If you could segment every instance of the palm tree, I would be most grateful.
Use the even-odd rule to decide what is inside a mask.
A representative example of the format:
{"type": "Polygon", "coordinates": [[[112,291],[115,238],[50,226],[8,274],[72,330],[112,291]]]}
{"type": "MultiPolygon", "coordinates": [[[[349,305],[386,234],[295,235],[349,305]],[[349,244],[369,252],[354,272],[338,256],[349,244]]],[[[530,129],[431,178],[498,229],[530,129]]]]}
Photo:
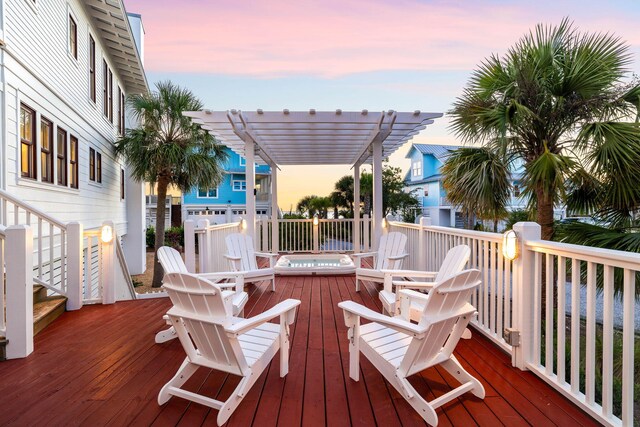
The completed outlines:
{"type": "Polygon", "coordinates": [[[167,190],[170,185],[178,187],[182,192],[187,192],[196,187],[208,188],[217,186],[222,180],[224,175],[222,162],[227,159],[224,148],[207,132],[183,115],[183,112],[199,110],[204,107],[193,93],[168,81],[157,83],[155,92],[129,96],[128,103],[133,115],[141,125],[134,129],[128,129],[123,137],[116,142],[115,150],[116,154],[123,157],[130,170],[131,176],[137,180],[157,184],[157,201],[154,270],[152,287],[161,287],[162,269],[157,259],[157,251],[164,243],[165,219],[165,202],[167,190]]]}
{"type": "Polygon", "coordinates": [[[361,198],[364,204],[363,207],[363,214],[371,215],[372,200],[373,190],[373,174],[363,171],[360,177],[360,188],[361,198]]]}
{"type": "Polygon", "coordinates": [[[620,180],[610,196],[612,203],[639,201],[640,191],[635,184],[640,170],[640,127],[628,119],[640,109],[640,88],[636,82],[623,83],[630,58],[629,47],[611,34],[584,34],[577,31],[567,18],[557,27],[538,25],[534,31],[521,38],[503,57],[491,56],[474,72],[463,93],[455,102],[450,113],[452,117],[451,128],[464,142],[481,141],[485,146],[524,160],[523,193],[536,213],[536,220],[541,226],[543,239],[553,238],[554,205],[564,199],[566,181],[579,170],[578,159],[586,161],[587,167],[597,174],[607,171],[620,180]]]}
{"type": "Polygon", "coordinates": [[[441,171],[444,176],[443,184],[450,202],[457,206],[461,207],[467,218],[472,218],[474,214],[479,218],[493,221],[493,231],[497,233],[497,222],[507,216],[506,206],[510,197],[510,186],[508,165],[504,158],[497,153],[485,147],[477,148],[464,147],[453,151],[444,164],[441,171]]]}

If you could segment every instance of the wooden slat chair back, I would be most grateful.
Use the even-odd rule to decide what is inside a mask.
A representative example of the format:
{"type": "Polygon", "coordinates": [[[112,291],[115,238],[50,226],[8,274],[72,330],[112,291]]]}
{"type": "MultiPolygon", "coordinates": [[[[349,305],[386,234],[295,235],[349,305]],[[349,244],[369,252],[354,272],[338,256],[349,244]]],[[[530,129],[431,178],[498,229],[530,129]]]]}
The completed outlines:
{"type": "Polygon", "coordinates": [[[246,282],[256,282],[266,280],[270,280],[272,285],[272,291],[275,291],[275,271],[273,267],[274,261],[278,254],[255,251],[252,238],[250,236],[238,233],[228,235],[225,239],[227,250],[225,256],[229,261],[231,266],[231,270],[242,272],[246,282]],[[265,268],[259,268],[257,261],[257,257],[269,258],[269,267],[265,268]]]}
{"type": "Polygon", "coordinates": [[[288,373],[289,341],[289,326],[295,320],[295,311],[300,301],[291,299],[283,301],[265,312],[247,319],[232,317],[231,312],[223,297],[223,292],[219,286],[193,274],[185,273],[170,273],[165,276],[164,286],[173,304],[167,314],[187,355],[184,361],[172,379],[164,385],[158,396],[158,402],[161,406],[174,395],[219,410],[217,421],[219,426],[226,422],[275,355],[280,349],[280,374],[282,378],[288,373]],[[185,383],[200,367],[210,368],[242,377],[237,387],[226,401],[221,401],[181,388],[185,383]],[[268,321],[280,317],[279,323],[272,323],[268,321]]]}
{"type": "MultiPolygon", "coordinates": [[[[221,272],[217,273],[210,273],[200,274],[196,276],[216,282],[223,280],[230,280],[225,283],[217,283],[223,289],[222,294],[226,305],[231,308],[232,314],[242,317],[244,306],[248,300],[248,295],[244,290],[244,280],[241,274],[228,272],[221,272]],[[234,291],[228,289],[230,288],[236,289],[234,291]]],[[[166,276],[171,273],[188,273],[187,268],[179,252],[172,248],[164,246],[157,251],[159,261],[162,266],[166,276]]],[[[171,326],[169,328],[157,333],[155,337],[156,343],[161,343],[177,338],[175,327],[171,326]]],[[[165,320],[169,321],[166,315],[165,320]]]]}
{"type": "Polygon", "coordinates": [[[398,232],[389,232],[389,233],[382,235],[380,239],[380,243],[377,256],[376,256],[374,268],[376,270],[391,269],[402,269],[403,259],[395,260],[394,262],[393,258],[404,253],[406,248],[407,237],[405,234],[398,232]]]}
{"type": "Polygon", "coordinates": [[[390,232],[380,237],[379,247],[377,252],[363,253],[353,254],[352,256],[357,260],[356,277],[355,283],[356,287],[356,291],[360,291],[360,282],[364,280],[376,283],[384,283],[384,275],[383,270],[396,270],[401,269],[404,259],[407,255],[406,250],[407,236],[399,232],[390,232]],[[374,256],[373,268],[362,268],[362,257],[374,256]]]}
{"type": "Polygon", "coordinates": [[[239,263],[235,264],[238,271],[249,271],[258,270],[255,251],[251,236],[238,233],[234,233],[227,236],[225,240],[226,242],[228,254],[232,256],[240,258],[239,263]]]}
{"type": "Polygon", "coordinates": [[[459,245],[450,249],[447,253],[434,280],[436,282],[440,282],[463,270],[470,258],[471,250],[468,245],[459,245]]]}
{"type": "Polygon", "coordinates": [[[484,398],[485,392],[481,383],[464,369],[453,354],[455,348],[472,317],[477,314],[476,309],[469,302],[471,294],[480,284],[480,272],[476,270],[465,270],[435,285],[429,293],[419,324],[412,323],[407,317],[398,316],[392,317],[378,313],[352,301],[340,302],[339,306],[343,309],[350,342],[350,376],[355,382],[359,380],[359,356],[360,352],[371,362],[429,425],[437,425],[438,419],[435,409],[469,391],[479,398],[484,398]],[[437,365],[449,372],[461,385],[433,400],[427,401],[418,393],[408,380],[410,376],[437,365]],[[372,321],[361,326],[362,318],[372,321]]]}

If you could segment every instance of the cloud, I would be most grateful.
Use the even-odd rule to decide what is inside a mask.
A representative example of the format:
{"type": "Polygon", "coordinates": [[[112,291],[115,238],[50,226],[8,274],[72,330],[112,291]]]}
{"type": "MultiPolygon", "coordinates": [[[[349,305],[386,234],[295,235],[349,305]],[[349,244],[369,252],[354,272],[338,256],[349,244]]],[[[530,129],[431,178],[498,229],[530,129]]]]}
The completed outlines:
{"type": "MultiPolygon", "coordinates": [[[[401,70],[461,70],[470,69],[492,52],[501,52],[539,21],[557,22],[567,13],[558,6],[544,7],[526,2],[459,2],[404,0],[314,0],[224,1],[185,0],[180,2],[165,0],[128,0],[128,8],[142,13],[146,31],[146,68],[151,71],[208,73],[242,75],[262,78],[302,75],[329,78],[363,72],[401,70]]],[[[601,19],[606,21],[583,20],[594,30],[603,22],[620,35],[638,38],[633,16],[618,19],[610,9],[601,19]]]]}

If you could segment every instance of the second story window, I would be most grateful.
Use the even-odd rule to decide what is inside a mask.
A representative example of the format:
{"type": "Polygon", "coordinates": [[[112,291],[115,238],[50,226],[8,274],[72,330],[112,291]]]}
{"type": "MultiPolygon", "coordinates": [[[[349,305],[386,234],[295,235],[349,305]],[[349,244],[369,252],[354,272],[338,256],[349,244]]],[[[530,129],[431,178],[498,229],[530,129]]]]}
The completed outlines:
{"type": "Polygon", "coordinates": [[[36,166],[36,144],[35,115],[35,111],[26,106],[21,104],[20,113],[20,154],[21,176],[27,178],[36,179],[37,175],[36,166]]]}
{"type": "Polygon", "coordinates": [[[218,192],[217,188],[209,188],[211,189],[199,188],[198,191],[197,197],[202,198],[217,198],[218,196],[218,192]]]}
{"type": "Polygon", "coordinates": [[[124,102],[124,94],[121,89],[122,88],[118,87],[118,131],[120,135],[124,135],[125,126],[124,123],[124,111],[125,107],[124,102]]]}
{"type": "Polygon", "coordinates": [[[514,197],[520,197],[521,193],[521,191],[519,185],[514,183],[513,192],[514,197]]]}
{"type": "Polygon", "coordinates": [[[78,59],[78,45],[77,41],[78,37],[77,23],[71,15],[69,15],[69,51],[72,56],[76,59],[78,59]]]}
{"type": "Polygon", "coordinates": [[[246,181],[243,181],[239,180],[237,181],[233,181],[232,183],[232,187],[233,191],[246,191],[246,181]]]}
{"type": "Polygon", "coordinates": [[[67,135],[66,131],[61,128],[58,128],[57,133],[57,183],[63,186],[67,186],[67,135]]]}
{"type": "Polygon", "coordinates": [[[101,154],[91,147],[89,150],[89,180],[94,182],[101,183],[102,181],[102,169],[101,154]]]}
{"type": "Polygon", "coordinates": [[[53,183],[54,179],[53,174],[53,126],[52,122],[42,117],[40,130],[41,138],[41,178],[43,182],[53,183]]]}
{"type": "Polygon", "coordinates": [[[421,177],[422,175],[422,162],[413,162],[412,165],[412,176],[415,177],[421,177]]]}
{"type": "Polygon", "coordinates": [[[109,72],[107,64],[105,60],[103,60],[103,112],[105,117],[109,118],[109,105],[108,88],[109,82],[108,75],[109,77],[109,72]]]}
{"type": "Polygon", "coordinates": [[[89,67],[90,89],[90,98],[95,104],[96,100],[96,47],[95,42],[92,36],[89,36],[89,67]]]}
{"type": "Polygon", "coordinates": [[[79,187],[79,181],[78,158],[78,139],[72,135],[70,138],[70,156],[69,160],[70,170],[70,187],[76,189],[79,187]]]}
{"type": "Polygon", "coordinates": [[[114,122],[113,117],[113,74],[111,70],[109,68],[108,73],[108,88],[109,116],[108,116],[112,124],[114,122]]]}
{"type": "Polygon", "coordinates": [[[102,168],[101,153],[97,152],[96,155],[96,182],[101,183],[102,183],[102,168]]]}
{"type": "Polygon", "coordinates": [[[121,169],[120,174],[120,196],[121,200],[124,200],[125,198],[125,173],[124,169],[121,169]]]}

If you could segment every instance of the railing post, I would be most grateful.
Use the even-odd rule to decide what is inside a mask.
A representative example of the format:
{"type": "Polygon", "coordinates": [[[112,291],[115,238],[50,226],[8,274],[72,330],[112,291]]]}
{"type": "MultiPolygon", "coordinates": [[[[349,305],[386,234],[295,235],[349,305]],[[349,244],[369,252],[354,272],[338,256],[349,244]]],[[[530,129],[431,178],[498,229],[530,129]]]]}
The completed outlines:
{"type": "Polygon", "coordinates": [[[69,311],[82,309],[83,301],[83,226],[78,222],[71,222],[66,225],[67,231],[67,239],[68,244],[67,251],[67,285],[68,283],[66,309],[69,311]]]}
{"type": "Polygon", "coordinates": [[[418,241],[419,247],[419,262],[416,264],[418,269],[423,271],[427,271],[427,256],[428,252],[427,247],[427,233],[426,228],[430,223],[429,219],[424,217],[420,217],[419,222],[420,227],[419,232],[419,237],[418,241]]]}
{"type": "Polygon", "coordinates": [[[195,244],[195,222],[192,220],[186,220],[184,223],[184,242],[185,262],[187,269],[190,273],[195,273],[196,271],[195,267],[196,263],[195,244]]]}
{"type": "Polygon", "coordinates": [[[105,242],[101,235],[100,244],[102,247],[101,273],[102,299],[102,304],[110,304],[115,303],[116,299],[115,266],[116,258],[115,247],[116,243],[115,234],[115,230],[113,222],[109,221],[105,221],[101,227],[111,227],[112,231],[112,237],[110,241],[105,242]]]}
{"type": "Polygon", "coordinates": [[[209,268],[210,246],[209,220],[205,219],[198,220],[198,229],[202,231],[199,235],[199,272],[202,273],[210,272],[209,268]]]}
{"type": "Polygon", "coordinates": [[[33,239],[31,227],[24,225],[13,225],[6,229],[5,249],[10,249],[5,252],[6,269],[6,337],[8,341],[6,355],[8,359],[25,357],[33,352],[33,239]]]}
{"type": "Polygon", "coordinates": [[[318,253],[319,251],[319,222],[314,219],[312,223],[313,243],[313,250],[312,248],[313,253],[318,253]]]}
{"type": "Polygon", "coordinates": [[[262,240],[261,251],[265,252],[269,252],[268,222],[268,218],[266,215],[262,215],[260,218],[261,229],[262,233],[262,240]]]}
{"type": "Polygon", "coordinates": [[[528,362],[532,360],[535,348],[533,348],[534,328],[533,322],[534,318],[533,306],[535,287],[535,253],[526,249],[526,242],[541,240],[541,226],[534,222],[519,222],[514,225],[513,230],[518,234],[519,256],[513,262],[513,283],[512,326],[520,335],[519,345],[513,346],[512,355],[512,365],[524,371],[528,362]]]}
{"type": "Polygon", "coordinates": [[[370,219],[368,214],[364,214],[363,217],[363,246],[364,246],[363,250],[367,253],[370,249],[370,219]]]}

